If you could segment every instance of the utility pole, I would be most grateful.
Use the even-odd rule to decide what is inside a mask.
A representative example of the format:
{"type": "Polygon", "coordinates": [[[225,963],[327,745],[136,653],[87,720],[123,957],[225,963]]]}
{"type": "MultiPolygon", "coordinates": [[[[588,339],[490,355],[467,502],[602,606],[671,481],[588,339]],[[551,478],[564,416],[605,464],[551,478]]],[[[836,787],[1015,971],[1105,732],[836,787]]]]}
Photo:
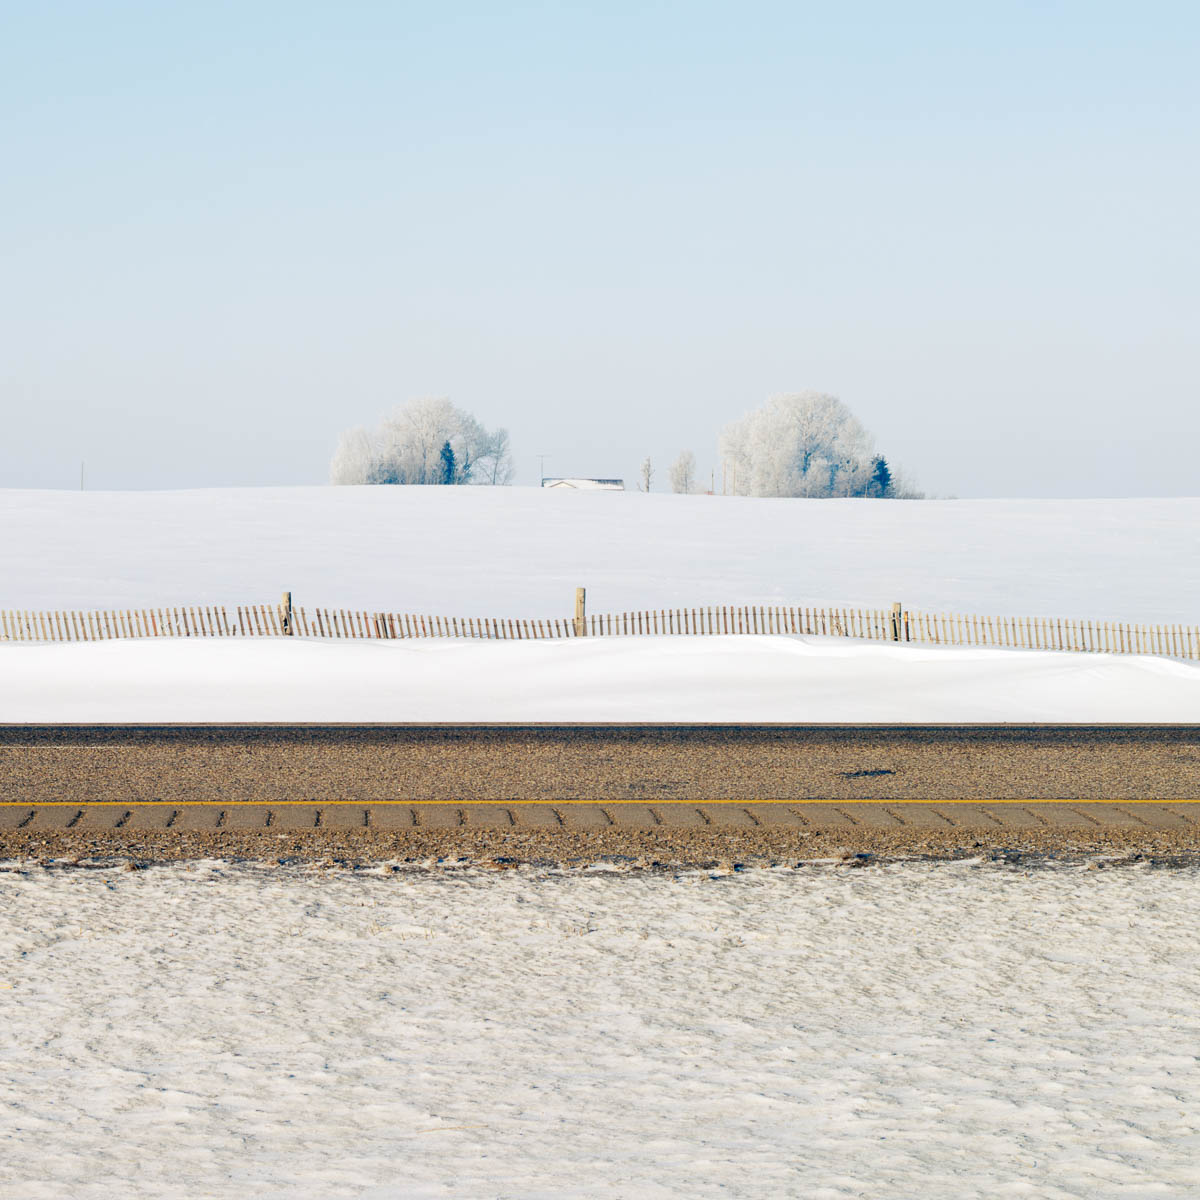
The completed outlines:
{"type": "Polygon", "coordinates": [[[85,482],[85,462],[81,459],[80,474],[80,490],[83,491],[85,482]]]}
{"type": "Polygon", "coordinates": [[[550,455],[542,454],[537,455],[539,462],[539,487],[544,486],[544,459],[550,455]]]}

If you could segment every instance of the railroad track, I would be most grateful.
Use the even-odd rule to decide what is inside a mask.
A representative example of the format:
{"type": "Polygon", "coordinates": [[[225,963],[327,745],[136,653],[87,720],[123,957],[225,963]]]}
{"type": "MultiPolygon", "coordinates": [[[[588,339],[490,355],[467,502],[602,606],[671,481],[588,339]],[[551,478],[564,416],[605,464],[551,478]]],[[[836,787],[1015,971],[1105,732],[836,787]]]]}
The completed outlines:
{"type": "Polygon", "coordinates": [[[274,725],[0,726],[0,855],[120,853],[154,859],[219,853],[256,854],[270,844],[292,854],[379,853],[529,860],[616,856],[694,863],[727,857],[780,861],[799,855],[945,853],[1012,847],[1039,852],[1110,850],[1200,854],[1200,727],[1187,726],[274,725]]]}

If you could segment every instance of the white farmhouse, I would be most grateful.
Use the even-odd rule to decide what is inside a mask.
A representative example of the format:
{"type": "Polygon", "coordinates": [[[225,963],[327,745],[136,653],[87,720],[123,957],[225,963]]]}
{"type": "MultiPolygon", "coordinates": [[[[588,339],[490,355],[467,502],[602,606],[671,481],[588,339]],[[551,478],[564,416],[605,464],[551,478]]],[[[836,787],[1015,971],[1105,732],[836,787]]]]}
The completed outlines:
{"type": "Polygon", "coordinates": [[[575,478],[543,478],[541,486],[547,488],[567,488],[579,490],[625,491],[624,481],[619,479],[575,478]]]}

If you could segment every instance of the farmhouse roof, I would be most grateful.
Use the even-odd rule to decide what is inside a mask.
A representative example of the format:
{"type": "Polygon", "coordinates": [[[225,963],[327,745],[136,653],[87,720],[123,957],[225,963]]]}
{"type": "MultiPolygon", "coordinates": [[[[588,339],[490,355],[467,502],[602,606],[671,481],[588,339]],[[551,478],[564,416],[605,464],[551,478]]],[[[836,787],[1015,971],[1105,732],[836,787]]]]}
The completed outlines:
{"type": "Polygon", "coordinates": [[[551,488],[570,488],[580,490],[596,490],[625,491],[623,479],[609,479],[574,477],[572,478],[543,478],[541,486],[551,488]]]}

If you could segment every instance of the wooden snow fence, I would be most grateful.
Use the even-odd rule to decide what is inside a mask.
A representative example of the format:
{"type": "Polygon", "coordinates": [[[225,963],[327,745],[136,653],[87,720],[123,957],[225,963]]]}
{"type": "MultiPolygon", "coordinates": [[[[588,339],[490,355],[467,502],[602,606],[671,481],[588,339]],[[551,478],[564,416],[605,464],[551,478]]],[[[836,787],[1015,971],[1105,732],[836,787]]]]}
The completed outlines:
{"type": "Polygon", "coordinates": [[[536,619],[444,616],[322,608],[293,608],[287,595],[281,605],[204,606],[102,611],[0,611],[0,642],[80,642],[116,639],[297,636],[320,639],[379,639],[434,638],[528,640],[594,637],[798,634],[924,644],[1038,649],[1117,654],[1145,654],[1200,660],[1200,628],[1194,626],[1133,624],[1109,621],[933,613],[893,606],[889,609],[762,606],[717,606],[588,614],[578,605],[575,617],[536,619]]]}

